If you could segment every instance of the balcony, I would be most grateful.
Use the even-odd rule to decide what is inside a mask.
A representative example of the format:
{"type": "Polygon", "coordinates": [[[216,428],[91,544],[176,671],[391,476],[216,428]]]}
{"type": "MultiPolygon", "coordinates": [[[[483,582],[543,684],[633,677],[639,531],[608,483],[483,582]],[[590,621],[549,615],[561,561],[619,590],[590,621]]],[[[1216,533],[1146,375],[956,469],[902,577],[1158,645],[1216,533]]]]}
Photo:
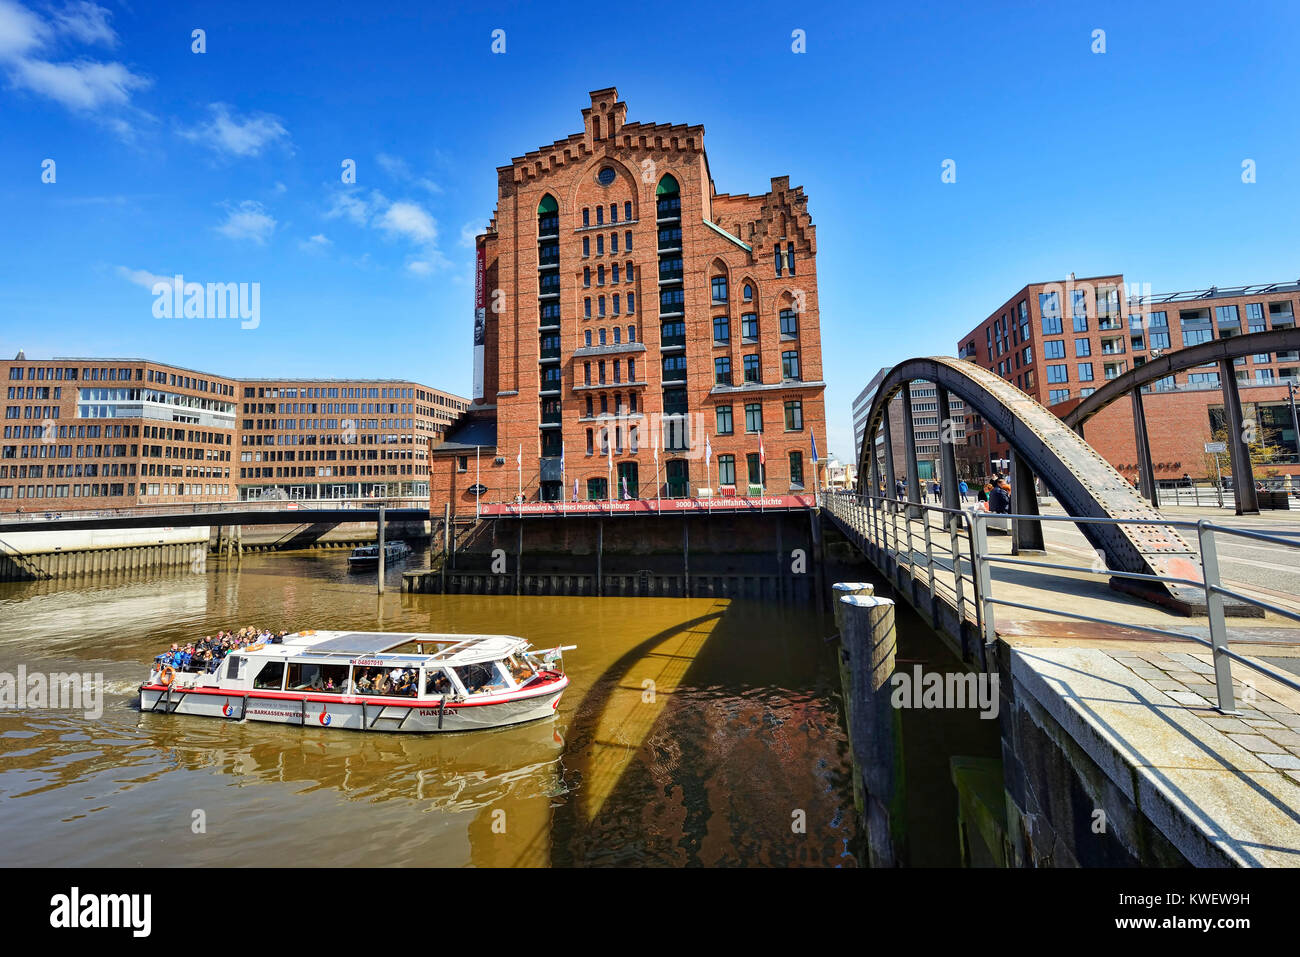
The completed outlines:
{"type": "Polygon", "coordinates": [[[559,361],[561,357],[561,349],[558,347],[545,347],[540,350],[540,358],[542,362],[555,361],[559,361]]]}
{"type": "Polygon", "coordinates": [[[679,347],[684,347],[686,341],[686,337],[684,333],[678,333],[676,334],[669,334],[661,335],[661,339],[660,343],[662,348],[679,347]]]}
{"type": "Polygon", "coordinates": [[[687,378],[687,373],[685,369],[675,369],[671,370],[664,370],[662,374],[662,380],[665,384],[670,383],[684,383],[687,378]]]}

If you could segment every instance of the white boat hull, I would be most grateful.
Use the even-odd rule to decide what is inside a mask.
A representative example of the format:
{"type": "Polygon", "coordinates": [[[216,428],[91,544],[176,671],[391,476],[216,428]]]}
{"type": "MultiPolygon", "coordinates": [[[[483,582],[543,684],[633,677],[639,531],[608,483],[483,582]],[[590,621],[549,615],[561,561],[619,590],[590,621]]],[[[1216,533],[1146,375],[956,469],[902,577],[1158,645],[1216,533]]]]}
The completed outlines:
{"type": "Polygon", "coordinates": [[[145,685],[140,688],[142,712],[201,716],[239,721],[256,721],[303,726],[390,732],[433,733],[490,729],[553,717],[569,679],[563,676],[533,693],[517,692],[499,698],[457,702],[448,700],[444,706],[434,700],[386,699],[356,696],[299,696],[281,692],[228,692],[218,688],[174,689],[169,697],[168,690],[160,685],[145,685]]]}

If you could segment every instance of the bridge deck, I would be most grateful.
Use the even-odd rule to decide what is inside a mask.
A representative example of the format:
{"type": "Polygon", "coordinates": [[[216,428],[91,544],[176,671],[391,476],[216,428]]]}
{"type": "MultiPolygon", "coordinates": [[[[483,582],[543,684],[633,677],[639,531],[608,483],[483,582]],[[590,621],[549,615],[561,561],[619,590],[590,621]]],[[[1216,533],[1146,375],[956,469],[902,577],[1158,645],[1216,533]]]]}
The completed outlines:
{"type": "MultiPolygon", "coordinates": [[[[1054,610],[1037,612],[998,605],[995,617],[998,637],[1005,647],[1016,695],[1030,695],[1108,777],[1192,863],[1203,866],[1300,866],[1300,693],[1240,663],[1231,668],[1237,715],[1218,712],[1210,652],[1194,642],[1169,639],[1133,628],[1082,621],[1080,616],[1107,619],[1209,637],[1208,619],[1184,616],[1109,587],[1104,579],[1077,572],[992,564],[992,594],[1000,600],[1054,610]]],[[[1285,673],[1300,674],[1300,624],[1270,612],[1262,619],[1229,619],[1230,648],[1285,673]]],[[[1243,553],[1224,584],[1300,612],[1300,595],[1278,566],[1261,579],[1249,571],[1264,559],[1243,553]]],[[[1025,556],[1033,561],[1088,566],[1096,553],[1073,525],[1047,522],[1046,554],[1025,556]]],[[[949,554],[950,533],[931,519],[930,536],[937,553],[933,583],[938,600],[956,607],[956,583],[949,554]]],[[[923,519],[897,515],[898,540],[905,543],[910,528],[914,562],[910,572],[928,598],[923,519]]],[[[973,584],[967,572],[963,580],[965,619],[974,625],[973,584]]],[[[1010,536],[989,536],[990,554],[1011,554],[1010,536]]],[[[828,509],[825,514],[852,536],[854,528],[828,509]]],[[[969,554],[964,537],[957,546],[964,572],[969,554]]],[[[1251,528],[1276,518],[1235,521],[1251,528]]],[[[908,575],[905,548],[901,558],[904,578],[908,575]]],[[[1043,514],[1063,512],[1050,504],[1043,514]]]]}

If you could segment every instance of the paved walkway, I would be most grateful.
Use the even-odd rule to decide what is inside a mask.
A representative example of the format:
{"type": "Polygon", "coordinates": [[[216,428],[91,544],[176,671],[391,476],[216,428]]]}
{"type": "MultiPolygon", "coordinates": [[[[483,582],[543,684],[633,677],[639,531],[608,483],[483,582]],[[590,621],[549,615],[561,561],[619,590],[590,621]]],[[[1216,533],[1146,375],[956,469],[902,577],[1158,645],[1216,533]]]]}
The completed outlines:
{"type": "Polygon", "coordinates": [[[1013,642],[1012,673],[1018,685],[1035,698],[1194,866],[1300,866],[1300,694],[1239,666],[1233,673],[1239,714],[1227,717],[1214,709],[1213,674],[1208,655],[1188,651],[1185,644],[1149,645],[1082,642],[1070,647],[1043,647],[1031,638],[1013,642]]]}

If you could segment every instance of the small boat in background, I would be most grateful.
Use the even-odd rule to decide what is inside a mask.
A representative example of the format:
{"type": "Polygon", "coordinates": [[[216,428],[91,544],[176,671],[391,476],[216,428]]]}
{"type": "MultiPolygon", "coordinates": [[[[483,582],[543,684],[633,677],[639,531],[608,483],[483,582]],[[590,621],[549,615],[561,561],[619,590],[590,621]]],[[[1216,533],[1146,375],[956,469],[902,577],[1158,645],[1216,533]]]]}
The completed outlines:
{"type": "MultiPolygon", "coordinates": [[[[379,550],[378,545],[359,546],[353,550],[348,560],[351,568],[360,568],[377,566],[379,558],[379,550]]],[[[390,563],[407,557],[411,553],[409,548],[402,540],[385,543],[385,562],[390,563]]]]}

